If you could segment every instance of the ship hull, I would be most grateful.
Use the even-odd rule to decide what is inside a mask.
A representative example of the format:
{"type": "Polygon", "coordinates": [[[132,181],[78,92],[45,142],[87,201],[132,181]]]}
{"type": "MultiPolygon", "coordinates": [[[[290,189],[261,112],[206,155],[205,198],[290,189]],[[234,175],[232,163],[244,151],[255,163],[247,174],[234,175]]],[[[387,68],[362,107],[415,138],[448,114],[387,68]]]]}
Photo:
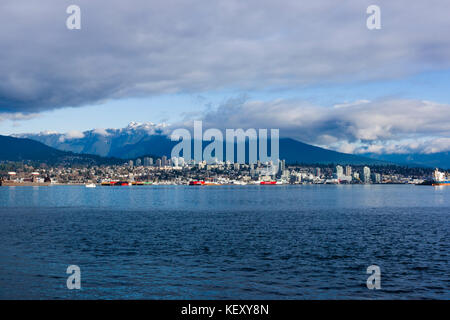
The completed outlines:
{"type": "Polygon", "coordinates": [[[277,183],[277,181],[262,181],[261,180],[260,185],[276,185],[277,183]]]}
{"type": "Polygon", "coordinates": [[[444,181],[440,182],[434,182],[433,181],[432,186],[450,186],[450,181],[444,181]]]}

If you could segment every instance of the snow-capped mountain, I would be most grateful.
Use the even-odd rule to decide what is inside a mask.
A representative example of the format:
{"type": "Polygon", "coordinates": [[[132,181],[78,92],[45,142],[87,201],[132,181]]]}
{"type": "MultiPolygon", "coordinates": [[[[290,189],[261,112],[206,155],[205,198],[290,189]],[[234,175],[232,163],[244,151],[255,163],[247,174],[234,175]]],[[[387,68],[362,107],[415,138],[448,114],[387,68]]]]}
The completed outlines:
{"type": "MultiPolygon", "coordinates": [[[[119,129],[103,129],[99,128],[82,132],[78,131],[70,131],[66,133],[59,133],[52,131],[45,131],[35,134],[22,134],[14,135],[15,137],[28,138],[41,142],[56,149],[81,153],[115,157],[130,158],[129,149],[125,155],[124,150],[128,147],[144,140],[167,140],[166,136],[168,124],[157,124],[149,122],[142,123],[136,122],[131,122],[127,127],[119,129]]],[[[148,150],[148,154],[152,154],[152,150],[148,150]]]]}

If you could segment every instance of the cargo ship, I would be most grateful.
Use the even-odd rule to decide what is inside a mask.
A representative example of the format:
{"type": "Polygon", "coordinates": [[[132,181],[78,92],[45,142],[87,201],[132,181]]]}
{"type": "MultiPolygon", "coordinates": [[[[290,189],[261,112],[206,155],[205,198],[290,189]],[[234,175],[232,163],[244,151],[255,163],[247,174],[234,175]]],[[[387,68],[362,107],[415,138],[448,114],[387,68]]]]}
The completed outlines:
{"type": "Polygon", "coordinates": [[[275,185],[284,184],[281,181],[260,181],[260,185],[275,185]]]}
{"type": "Polygon", "coordinates": [[[189,184],[191,186],[200,186],[205,185],[205,181],[190,181],[189,184]]]}
{"type": "Polygon", "coordinates": [[[101,186],[139,186],[152,184],[153,183],[138,181],[129,182],[127,181],[107,181],[101,183],[101,186]]]}
{"type": "Polygon", "coordinates": [[[450,179],[445,176],[447,175],[443,172],[441,172],[437,169],[436,169],[433,174],[432,181],[432,185],[435,186],[450,186],[450,179]]]}
{"type": "Polygon", "coordinates": [[[202,180],[198,181],[190,181],[189,184],[191,186],[221,186],[225,184],[223,184],[218,182],[210,181],[205,181],[202,180]]]}
{"type": "Polygon", "coordinates": [[[127,186],[130,184],[126,181],[108,181],[107,182],[103,182],[102,181],[101,186],[127,186]]]}

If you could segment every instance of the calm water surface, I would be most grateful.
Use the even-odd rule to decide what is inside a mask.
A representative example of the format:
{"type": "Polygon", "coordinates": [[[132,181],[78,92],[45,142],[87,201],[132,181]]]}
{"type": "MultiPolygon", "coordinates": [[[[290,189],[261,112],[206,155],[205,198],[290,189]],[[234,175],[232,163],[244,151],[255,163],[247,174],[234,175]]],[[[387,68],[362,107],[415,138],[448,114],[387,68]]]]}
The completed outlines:
{"type": "Polygon", "coordinates": [[[439,188],[398,185],[346,186],[254,186],[214,187],[164,186],[132,187],[99,187],[92,189],[74,186],[36,187],[0,187],[0,298],[43,299],[113,299],[412,299],[450,299],[450,187],[439,188]],[[66,267],[73,264],[81,266],[82,290],[68,290],[66,286],[66,267]],[[366,268],[374,264],[381,267],[381,290],[368,290],[366,268]]]}

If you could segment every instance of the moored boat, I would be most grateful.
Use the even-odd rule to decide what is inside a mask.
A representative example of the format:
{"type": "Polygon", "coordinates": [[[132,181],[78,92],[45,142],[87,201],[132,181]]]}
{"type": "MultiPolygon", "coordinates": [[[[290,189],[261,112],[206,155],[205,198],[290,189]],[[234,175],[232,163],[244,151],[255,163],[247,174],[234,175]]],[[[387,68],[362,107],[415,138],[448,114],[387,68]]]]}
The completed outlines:
{"type": "Polygon", "coordinates": [[[190,181],[189,184],[191,186],[200,186],[205,185],[205,181],[199,180],[201,181],[190,181]]]}
{"type": "Polygon", "coordinates": [[[260,181],[260,185],[276,185],[277,183],[277,181],[260,181]]]}
{"type": "Polygon", "coordinates": [[[450,180],[446,175],[444,172],[441,172],[437,169],[436,169],[433,174],[432,181],[432,185],[435,186],[450,186],[450,180]]]}

